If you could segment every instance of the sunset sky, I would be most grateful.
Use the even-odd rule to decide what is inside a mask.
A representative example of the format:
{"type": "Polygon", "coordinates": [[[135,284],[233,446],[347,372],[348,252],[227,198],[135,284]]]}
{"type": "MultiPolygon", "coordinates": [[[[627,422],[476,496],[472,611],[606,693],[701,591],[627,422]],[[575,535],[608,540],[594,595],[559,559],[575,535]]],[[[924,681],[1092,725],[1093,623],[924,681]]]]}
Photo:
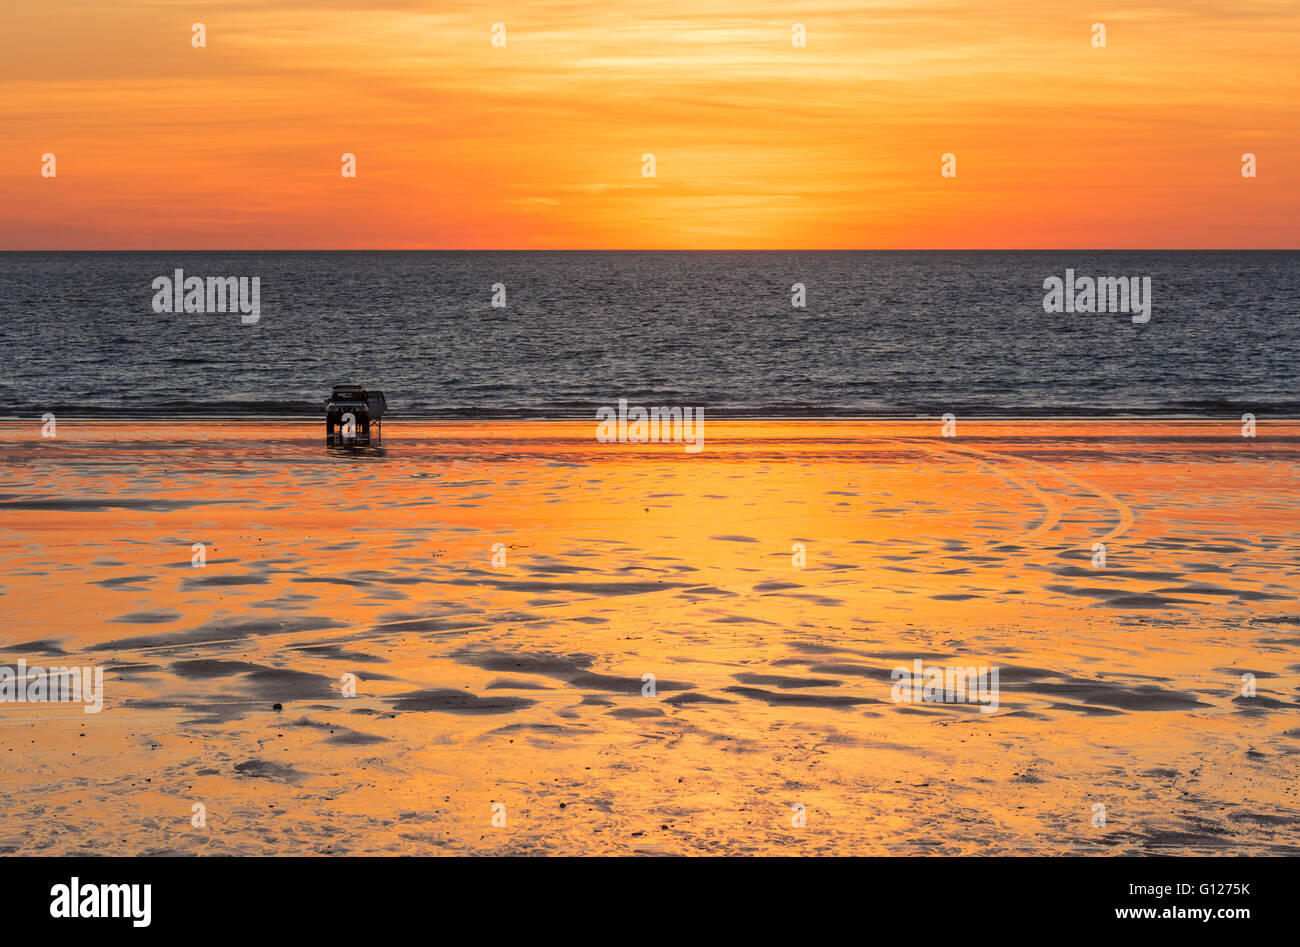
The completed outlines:
{"type": "Polygon", "coordinates": [[[0,24],[0,249],[585,248],[1159,248],[1300,247],[1300,5],[1290,0],[1174,0],[1132,3],[980,2],[812,2],[677,0],[650,3],[297,0],[90,2],[5,3],[0,24]],[[1258,178],[1240,174],[1244,152],[1257,155],[1258,178]],[[956,154],[957,178],[939,175],[944,153],[956,154]],[[56,155],[57,178],[41,177],[42,154],[56,155]],[[356,154],[357,178],[339,173],[344,152],[356,154]],[[1093,22],[1106,24],[1106,49],[1091,45],[1093,22]],[[191,46],[191,25],[205,24],[207,48],[191,46]],[[642,154],[655,154],[657,177],[642,177],[642,154]],[[807,48],[790,44],[795,22],[806,26],[807,48]],[[505,24],[506,47],[492,47],[492,26],[505,24]]]}

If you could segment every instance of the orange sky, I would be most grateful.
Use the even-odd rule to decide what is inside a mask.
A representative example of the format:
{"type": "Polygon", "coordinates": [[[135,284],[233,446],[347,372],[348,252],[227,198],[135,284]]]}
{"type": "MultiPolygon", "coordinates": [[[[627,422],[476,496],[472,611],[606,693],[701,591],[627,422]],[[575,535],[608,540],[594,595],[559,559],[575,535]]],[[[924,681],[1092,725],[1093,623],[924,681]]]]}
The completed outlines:
{"type": "Polygon", "coordinates": [[[46,0],[5,4],[0,19],[0,248],[637,248],[1300,247],[1300,4],[1287,0],[1168,0],[1143,3],[971,2],[686,2],[418,2],[163,0],[93,4],[46,0]],[[1257,154],[1258,178],[1241,177],[1242,153],[1257,154]],[[339,174],[344,151],[357,155],[357,179],[339,174]],[[957,179],[939,176],[945,152],[957,155],[957,179]],[[807,48],[791,47],[791,25],[806,24],[807,48]],[[57,178],[41,177],[41,155],[56,154],[57,178]],[[1106,24],[1107,48],[1091,46],[1092,23],[1106,24]],[[206,24],[207,48],[190,46],[194,22],[206,24]],[[641,176],[644,152],[656,154],[657,178],[641,176]],[[505,23],[506,48],[492,48],[491,28],[505,23]]]}

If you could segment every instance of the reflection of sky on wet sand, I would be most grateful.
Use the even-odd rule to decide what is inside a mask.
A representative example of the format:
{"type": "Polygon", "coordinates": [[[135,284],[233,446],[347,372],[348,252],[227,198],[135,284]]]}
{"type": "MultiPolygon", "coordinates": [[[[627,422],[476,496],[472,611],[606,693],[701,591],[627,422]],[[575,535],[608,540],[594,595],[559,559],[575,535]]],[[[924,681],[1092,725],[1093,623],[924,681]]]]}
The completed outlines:
{"type": "Polygon", "coordinates": [[[304,425],[61,425],[53,442],[12,427],[0,473],[0,569],[8,662],[106,666],[106,710],[96,717],[69,706],[0,705],[6,762],[3,848],[22,851],[229,852],[810,852],[1284,851],[1295,847],[1300,810],[1294,799],[1300,608],[1296,607],[1298,425],[1267,424],[1249,441],[1232,422],[969,422],[950,440],[931,422],[709,422],[704,453],[687,456],[679,446],[596,444],[591,423],[390,424],[384,454],[328,452],[304,425]],[[893,703],[891,671],[918,658],[930,664],[1000,668],[1000,705],[893,703]],[[65,830],[33,839],[23,827],[54,817],[65,830]],[[192,802],[208,806],[209,829],[190,827],[192,802]],[[506,803],[507,828],[491,827],[491,803],[506,803]],[[193,542],[207,543],[207,567],[191,568],[193,542]],[[1244,672],[1256,675],[1257,697],[1239,697],[1244,672]],[[808,827],[791,827],[793,804],[807,806],[808,827]],[[357,697],[341,695],[344,673],[357,676],[357,697]],[[1093,543],[1106,543],[1106,567],[1093,567],[1093,543]],[[1090,825],[1095,802],[1106,805],[1107,826],[1090,825]],[[807,568],[793,567],[792,544],[806,547],[807,568]],[[644,674],[655,675],[656,696],[642,696],[644,674]]]}

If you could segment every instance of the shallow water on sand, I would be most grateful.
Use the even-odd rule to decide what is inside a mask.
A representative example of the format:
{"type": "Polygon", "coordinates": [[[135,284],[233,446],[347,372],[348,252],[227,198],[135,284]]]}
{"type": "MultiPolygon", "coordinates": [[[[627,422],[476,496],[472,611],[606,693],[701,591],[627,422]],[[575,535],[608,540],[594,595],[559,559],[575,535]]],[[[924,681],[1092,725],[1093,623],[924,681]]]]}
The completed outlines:
{"type": "Polygon", "coordinates": [[[57,704],[0,704],[0,850],[49,853],[824,852],[848,853],[1295,852],[1300,846],[1297,564],[1300,559],[1300,423],[1263,423],[1252,440],[1233,422],[1053,422],[963,422],[955,439],[930,422],[709,422],[702,454],[674,445],[597,444],[592,422],[388,423],[382,451],[327,451],[314,424],[65,423],[46,441],[35,424],[0,426],[9,448],[0,459],[0,663],[105,667],[104,712],[57,704]],[[894,702],[891,671],[924,664],[999,668],[998,704],[894,702]],[[205,567],[192,566],[193,543],[205,544],[205,567]],[[205,806],[206,826],[191,825],[194,803],[205,806]]]}

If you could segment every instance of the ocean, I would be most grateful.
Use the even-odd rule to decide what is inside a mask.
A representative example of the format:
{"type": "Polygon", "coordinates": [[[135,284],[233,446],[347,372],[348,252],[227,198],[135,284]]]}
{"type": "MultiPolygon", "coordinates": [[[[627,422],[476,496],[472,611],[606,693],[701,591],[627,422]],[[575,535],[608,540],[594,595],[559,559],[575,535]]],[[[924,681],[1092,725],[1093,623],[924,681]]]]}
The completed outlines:
{"type": "Polygon", "coordinates": [[[0,382],[0,415],[104,418],[315,417],[335,383],[357,383],[386,391],[390,418],[589,418],[602,405],[699,406],[711,417],[970,416],[1294,416],[1300,412],[1300,253],[1294,251],[430,252],[266,252],[0,252],[0,303],[7,356],[0,382]],[[260,317],[246,325],[238,312],[154,312],[154,281],[179,269],[187,276],[259,278],[260,317]],[[1128,313],[1044,312],[1044,280],[1078,277],[1151,277],[1151,319],[1137,324],[1128,313]],[[795,283],[805,286],[806,306],[792,306],[795,283]]]}

